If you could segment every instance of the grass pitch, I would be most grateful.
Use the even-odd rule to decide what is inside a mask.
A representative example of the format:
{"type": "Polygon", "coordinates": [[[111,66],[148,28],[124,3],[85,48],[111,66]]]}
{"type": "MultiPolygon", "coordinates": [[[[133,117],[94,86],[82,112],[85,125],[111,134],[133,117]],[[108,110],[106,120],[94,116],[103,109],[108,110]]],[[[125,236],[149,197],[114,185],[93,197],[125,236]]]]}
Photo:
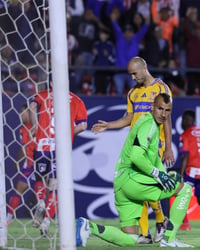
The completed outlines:
{"type": "MultiPolygon", "coordinates": [[[[32,228],[31,220],[26,220],[14,220],[8,228],[8,245],[7,250],[31,249],[42,250],[51,250],[55,249],[58,250],[60,249],[59,245],[59,241],[58,226],[52,223],[53,224],[50,229],[50,238],[42,238],[38,229],[32,228]]],[[[191,227],[192,227],[191,231],[178,231],[177,238],[181,241],[185,243],[193,245],[195,247],[192,249],[200,249],[200,221],[191,221],[191,227]]],[[[112,245],[113,244],[104,241],[94,236],[91,236],[88,241],[87,248],[79,248],[77,249],[90,250],[111,250],[120,249],[120,247],[112,245]]],[[[157,244],[143,245],[145,244],[137,245],[134,247],[123,247],[123,249],[130,250],[136,249],[143,250],[159,250],[159,243],[155,243],[157,244]]],[[[119,223],[118,220],[98,220],[97,223],[104,225],[111,225],[119,227],[119,223]]],[[[155,229],[155,221],[150,219],[150,230],[153,237],[155,229]]],[[[173,248],[163,248],[168,250],[173,248]]]]}

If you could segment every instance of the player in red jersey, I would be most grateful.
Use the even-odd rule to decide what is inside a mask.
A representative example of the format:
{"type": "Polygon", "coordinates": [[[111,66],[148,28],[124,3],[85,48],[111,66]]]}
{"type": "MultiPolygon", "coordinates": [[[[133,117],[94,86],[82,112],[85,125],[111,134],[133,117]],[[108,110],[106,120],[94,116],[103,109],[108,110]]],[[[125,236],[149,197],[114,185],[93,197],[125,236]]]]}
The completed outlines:
{"type": "MultiPolygon", "coordinates": [[[[200,127],[195,126],[195,112],[191,110],[185,110],[182,116],[182,127],[184,131],[181,135],[180,138],[180,142],[181,164],[181,174],[183,177],[185,182],[186,182],[191,185],[195,188],[195,196],[197,197],[197,201],[200,206],[200,127]]],[[[185,219],[184,217],[183,223],[180,227],[180,230],[190,230],[191,228],[188,218],[186,213],[185,219]]]]}
{"type": "MultiPolygon", "coordinates": [[[[36,197],[38,201],[33,220],[33,227],[39,227],[41,232],[44,237],[48,235],[48,231],[50,224],[50,220],[54,217],[57,206],[57,182],[56,169],[55,146],[55,131],[54,120],[53,97],[53,93],[52,89],[48,89],[40,92],[35,96],[30,105],[32,111],[31,114],[31,119],[33,127],[32,133],[36,135],[36,144],[37,142],[34,158],[36,165],[36,182],[35,187],[36,197]],[[47,192],[47,188],[48,190],[48,195],[47,192]]],[[[70,92],[70,103],[71,123],[71,127],[72,143],[74,135],[86,130],[87,126],[87,112],[85,106],[83,102],[79,97],[74,94],[70,92]]]]}
{"type": "MultiPolygon", "coordinates": [[[[31,140],[30,131],[31,127],[30,116],[30,112],[28,108],[27,109],[27,104],[23,104],[21,107],[20,113],[23,124],[20,129],[19,134],[20,132],[20,140],[21,146],[18,155],[18,163],[24,161],[23,165],[18,176],[18,179],[16,185],[16,190],[13,196],[10,198],[8,206],[7,221],[7,225],[10,225],[12,219],[15,211],[16,209],[19,205],[21,201],[21,196],[25,191],[27,188],[34,184],[35,180],[34,170],[33,165],[33,153],[35,145],[35,141],[31,140]]],[[[16,164],[16,168],[18,168],[18,164],[16,164]]]]}

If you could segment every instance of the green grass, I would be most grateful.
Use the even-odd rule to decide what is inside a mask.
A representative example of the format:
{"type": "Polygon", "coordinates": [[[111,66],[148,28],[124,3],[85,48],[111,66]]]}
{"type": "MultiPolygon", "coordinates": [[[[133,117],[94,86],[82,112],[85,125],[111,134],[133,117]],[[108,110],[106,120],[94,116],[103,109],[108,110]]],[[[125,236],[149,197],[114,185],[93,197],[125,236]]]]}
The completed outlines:
{"type": "MultiPolygon", "coordinates": [[[[57,230],[58,229],[56,225],[52,225],[50,229],[51,237],[47,238],[41,238],[40,233],[38,229],[32,228],[31,220],[14,220],[8,228],[8,249],[14,246],[12,249],[23,248],[34,249],[38,250],[59,249],[59,239],[58,235],[57,230]],[[55,234],[58,236],[54,238],[55,234]],[[26,227],[23,226],[26,225],[26,227]]],[[[191,221],[191,225],[192,227],[191,231],[178,231],[177,238],[181,241],[192,245],[195,247],[192,249],[200,249],[200,221],[191,221]]],[[[120,249],[120,247],[115,246],[100,239],[92,235],[89,240],[86,248],[78,248],[81,250],[111,250],[120,249]]],[[[123,247],[123,249],[129,250],[136,249],[143,250],[150,249],[152,250],[160,248],[158,242],[157,244],[143,245],[137,245],[134,247],[123,247]]],[[[100,220],[96,221],[100,224],[107,225],[119,226],[118,220],[100,220]]],[[[150,219],[150,229],[153,236],[155,229],[155,221],[150,219]]],[[[167,250],[172,248],[163,248],[167,250]]]]}

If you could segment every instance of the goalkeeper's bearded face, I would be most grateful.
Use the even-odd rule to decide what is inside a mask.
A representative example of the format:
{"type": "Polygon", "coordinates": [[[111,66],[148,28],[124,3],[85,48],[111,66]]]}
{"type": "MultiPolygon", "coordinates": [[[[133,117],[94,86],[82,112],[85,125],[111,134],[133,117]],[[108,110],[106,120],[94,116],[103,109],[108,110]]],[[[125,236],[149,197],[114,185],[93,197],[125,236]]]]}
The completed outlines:
{"type": "Polygon", "coordinates": [[[168,103],[165,102],[163,97],[161,96],[159,96],[155,101],[152,106],[152,114],[157,124],[162,124],[166,122],[171,114],[172,106],[172,104],[170,100],[168,103]]]}

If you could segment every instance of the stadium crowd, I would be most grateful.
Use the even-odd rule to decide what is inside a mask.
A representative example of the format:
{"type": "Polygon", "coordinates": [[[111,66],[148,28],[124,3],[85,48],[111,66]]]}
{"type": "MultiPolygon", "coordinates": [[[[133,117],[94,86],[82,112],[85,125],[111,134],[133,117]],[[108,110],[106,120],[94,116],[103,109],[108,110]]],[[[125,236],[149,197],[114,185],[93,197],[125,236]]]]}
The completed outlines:
{"type": "MultiPolygon", "coordinates": [[[[193,0],[108,0],[101,1],[96,0],[66,0],[66,12],[70,90],[78,94],[93,94],[124,95],[135,83],[127,73],[127,63],[133,56],[140,56],[144,58],[155,76],[159,77],[168,84],[174,96],[200,96],[200,90],[200,52],[196,49],[200,44],[200,2],[193,0]]],[[[42,0],[19,1],[13,0],[4,1],[0,0],[0,20],[1,24],[0,35],[2,77],[4,81],[4,90],[10,93],[17,91],[19,81],[21,91],[28,95],[32,95],[35,91],[35,83],[46,81],[46,71],[50,63],[49,48],[49,23],[48,10],[42,0]]]]}

